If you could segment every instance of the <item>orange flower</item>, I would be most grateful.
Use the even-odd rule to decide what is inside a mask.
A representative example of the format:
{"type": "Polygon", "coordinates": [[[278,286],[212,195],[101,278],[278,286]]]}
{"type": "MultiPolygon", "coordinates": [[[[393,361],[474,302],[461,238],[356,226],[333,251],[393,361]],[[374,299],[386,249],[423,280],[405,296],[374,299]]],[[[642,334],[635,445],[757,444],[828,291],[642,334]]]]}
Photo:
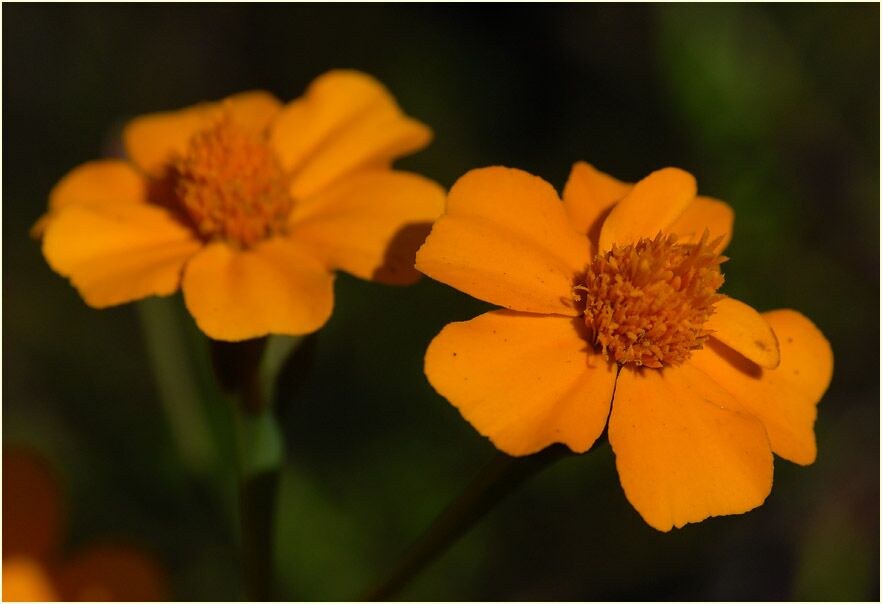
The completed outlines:
{"type": "Polygon", "coordinates": [[[36,453],[24,448],[9,448],[3,450],[3,601],[161,601],[168,597],[164,572],[153,558],[137,548],[119,543],[91,544],[69,556],[62,555],[64,517],[61,491],[54,472],[36,453]]]}
{"type": "Polygon", "coordinates": [[[448,195],[446,210],[417,254],[417,268],[433,278],[507,309],[489,312],[471,320],[447,325],[428,347],[424,366],[429,381],[475,428],[506,453],[520,457],[558,442],[578,453],[587,451],[607,428],[624,493],[648,524],[664,532],[711,516],[744,513],[760,505],[771,491],[774,453],[799,464],[811,464],[817,455],[813,427],[818,403],[832,376],[832,352],[826,339],[808,319],[791,309],[760,314],[745,304],[715,292],[722,282],[719,253],[730,240],[734,213],[726,203],[697,195],[694,177],[673,167],[657,171],[632,187],[579,162],[574,166],[561,200],[544,180],[519,170],[497,167],[475,170],[460,178],[448,195]]]}
{"type": "Polygon", "coordinates": [[[331,71],[312,82],[305,95],[284,106],[267,92],[245,92],[218,102],[135,118],[124,130],[124,143],[130,161],[109,160],[86,163],[64,176],[51,193],[48,213],[35,225],[35,234],[43,234],[43,252],[52,269],[69,278],[89,305],[100,309],[154,295],[169,295],[182,288],[186,305],[202,331],[214,339],[235,341],[275,333],[296,335],[316,331],[329,319],[333,304],[333,270],[341,269],[359,277],[392,284],[409,284],[420,276],[413,268],[413,254],[443,206],[443,191],[436,183],[417,175],[390,169],[392,160],[428,145],[432,133],[426,126],[405,116],[386,89],[370,76],[352,71],[331,71]]]}

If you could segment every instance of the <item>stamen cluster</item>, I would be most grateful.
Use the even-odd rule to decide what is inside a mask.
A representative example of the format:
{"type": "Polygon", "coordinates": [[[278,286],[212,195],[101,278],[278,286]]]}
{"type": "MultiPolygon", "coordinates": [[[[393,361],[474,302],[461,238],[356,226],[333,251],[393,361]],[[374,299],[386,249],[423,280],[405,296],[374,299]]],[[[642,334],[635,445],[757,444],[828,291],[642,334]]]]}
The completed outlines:
{"type": "Polygon", "coordinates": [[[288,188],[288,180],[275,154],[266,141],[236,125],[229,117],[225,117],[214,126],[196,133],[189,142],[186,153],[174,161],[171,172],[177,198],[198,232],[205,240],[223,239],[243,247],[249,247],[264,239],[283,232],[293,204],[288,188]]]}
{"type": "Polygon", "coordinates": [[[660,233],[653,239],[643,238],[633,244],[613,247],[610,251],[596,255],[587,268],[583,283],[574,287],[574,295],[580,303],[584,298],[584,321],[589,330],[589,339],[609,358],[620,364],[632,364],[654,368],[680,364],[689,358],[692,350],[701,348],[710,333],[703,327],[714,311],[713,304],[723,297],[716,293],[724,279],[719,265],[728,259],[713,251],[721,239],[708,243],[707,231],[697,244],[680,244],[673,233],[665,236],[660,233]]]}

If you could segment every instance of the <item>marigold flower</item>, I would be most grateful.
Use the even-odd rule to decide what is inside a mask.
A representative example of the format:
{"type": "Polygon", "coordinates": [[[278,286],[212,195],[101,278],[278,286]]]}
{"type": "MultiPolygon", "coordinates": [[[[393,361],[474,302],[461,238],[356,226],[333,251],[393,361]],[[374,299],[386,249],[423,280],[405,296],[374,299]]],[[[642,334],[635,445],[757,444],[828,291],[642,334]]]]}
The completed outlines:
{"type": "Polygon", "coordinates": [[[162,601],[168,597],[165,572],[153,557],[138,548],[120,543],[92,543],[68,555],[63,552],[64,515],[62,492],[55,473],[42,457],[27,448],[11,447],[3,450],[3,540],[2,547],[3,601],[162,601]]]}
{"type": "Polygon", "coordinates": [[[413,268],[413,254],[443,207],[443,190],[435,183],[418,175],[390,169],[392,160],[426,146],[432,135],[426,126],[405,116],[387,90],[370,76],[353,71],[332,71],[314,80],[303,97],[284,105],[267,92],[248,92],[181,110],[136,117],[123,131],[128,160],[92,161],[73,170],[59,182],[50,195],[49,212],[34,226],[35,235],[43,234],[43,252],[52,269],[69,278],[90,307],[103,308],[154,295],[170,295],[181,286],[187,307],[204,333],[215,339],[235,341],[275,333],[296,335],[316,331],[329,319],[333,304],[333,270],[341,269],[359,277],[392,284],[409,284],[420,276],[413,268]]]}
{"type": "Polygon", "coordinates": [[[419,271],[478,298],[506,308],[445,326],[426,352],[425,371],[433,387],[459,409],[465,419],[503,451],[519,457],[561,442],[577,453],[586,452],[607,428],[624,494],[649,525],[664,531],[713,516],[742,513],[759,506],[772,490],[773,453],[803,466],[815,461],[815,409],[832,376],[832,350],[823,335],[807,318],[792,309],[762,313],[716,291],[723,282],[720,253],[732,236],[733,212],[726,203],[697,195],[693,176],[671,167],[653,173],[635,185],[625,184],[580,161],[574,166],[561,199],[548,183],[523,171],[494,166],[469,172],[451,188],[445,210],[416,257],[419,271]]]}

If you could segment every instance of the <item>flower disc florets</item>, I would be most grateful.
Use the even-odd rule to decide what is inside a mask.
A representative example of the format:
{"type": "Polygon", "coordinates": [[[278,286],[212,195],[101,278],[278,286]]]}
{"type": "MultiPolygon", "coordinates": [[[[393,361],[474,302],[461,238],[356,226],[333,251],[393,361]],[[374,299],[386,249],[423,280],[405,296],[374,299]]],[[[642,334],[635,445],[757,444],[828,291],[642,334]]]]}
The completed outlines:
{"type": "Polygon", "coordinates": [[[724,281],[719,265],[727,259],[713,251],[719,240],[707,244],[707,232],[697,244],[679,244],[674,234],[664,236],[660,233],[653,239],[643,238],[633,244],[613,247],[610,251],[596,255],[587,268],[583,283],[574,287],[574,295],[579,302],[584,301],[584,319],[589,331],[589,339],[602,350],[605,356],[620,364],[632,364],[654,368],[679,364],[689,358],[691,351],[702,347],[710,332],[703,327],[714,311],[713,304],[723,297],[716,292],[724,281]]]}
{"type": "Polygon", "coordinates": [[[243,247],[249,247],[264,239],[283,232],[293,204],[288,188],[288,180],[274,152],[267,141],[247,131],[225,116],[214,126],[198,132],[190,139],[186,153],[175,160],[171,172],[176,195],[183,209],[189,216],[200,235],[207,240],[223,239],[243,247]]]}

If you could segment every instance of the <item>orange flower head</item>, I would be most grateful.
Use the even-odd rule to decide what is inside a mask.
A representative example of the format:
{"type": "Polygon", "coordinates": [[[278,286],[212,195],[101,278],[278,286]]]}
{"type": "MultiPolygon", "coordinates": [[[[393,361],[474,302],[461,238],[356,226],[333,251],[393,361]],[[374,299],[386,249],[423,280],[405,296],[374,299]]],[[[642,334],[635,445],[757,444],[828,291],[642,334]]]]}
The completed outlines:
{"type": "Polygon", "coordinates": [[[616,363],[660,368],[664,365],[677,365],[689,358],[692,350],[700,349],[710,333],[704,326],[714,310],[714,304],[723,297],[716,292],[724,281],[719,265],[725,259],[713,251],[719,239],[708,245],[707,232],[697,244],[679,244],[675,233],[664,236],[660,233],[653,239],[643,238],[633,244],[615,246],[608,252],[596,254],[587,268],[583,283],[574,287],[574,296],[578,303],[584,301],[584,319],[592,340],[603,352],[605,358],[612,358],[616,363]]]}
{"type": "Polygon", "coordinates": [[[260,241],[285,232],[287,219],[294,204],[289,191],[290,180],[283,170],[279,160],[266,139],[239,127],[226,112],[216,125],[194,133],[190,139],[185,154],[175,159],[170,171],[175,193],[201,236],[207,240],[220,239],[249,248],[260,241]]]}
{"type": "Polygon", "coordinates": [[[216,340],[237,341],[273,334],[300,335],[317,331],[329,318],[333,309],[335,272],[340,269],[361,278],[396,285],[412,284],[421,276],[414,268],[414,255],[444,203],[444,191],[437,183],[418,175],[391,168],[395,159],[425,147],[431,139],[431,129],[404,114],[389,91],[374,78],[353,70],[333,70],[313,80],[303,96],[284,104],[266,91],[249,91],[183,109],[136,117],[124,129],[123,138],[127,159],[92,161],[73,169],[51,191],[48,211],[31,230],[42,239],[44,257],[54,270],[69,279],[89,306],[102,308],[181,290],[188,310],[203,333],[216,340]]]}
{"type": "Polygon", "coordinates": [[[56,601],[60,599],[49,575],[45,568],[37,561],[31,558],[22,556],[5,556],[2,563],[3,578],[2,595],[4,601],[23,602],[56,601]]]}
{"type": "Polygon", "coordinates": [[[3,523],[2,596],[4,601],[164,601],[169,595],[166,570],[154,556],[138,547],[120,542],[91,543],[72,551],[66,551],[61,530],[63,511],[63,491],[54,470],[42,456],[29,448],[7,445],[3,450],[3,523]]]}
{"type": "Polygon", "coordinates": [[[529,455],[560,442],[576,453],[586,452],[606,433],[626,497],[647,522],[662,532],[713,516],[743,513],[761,505],[772,489],[773,453],[798,464],[812,464],[817,452],[814,431],[816,407],[831,381],[834,358],[828,342],[811,321],[793,309],[760,313],[744,303],[720,293],[722,253],[730,240],[735,215],[726,202],[697,195],[696,179],[681,169],[664,168],[631,185],[576,162],[561,196],[544,180],[517,169],[492,167],[474,170],[461,177],[449,192],[444,213],[416,255],[417,268],[429,276],[503,309],[445,326],[427,348],[424,367],[429,382],[478,431],[508,455],[529,455]]]}

